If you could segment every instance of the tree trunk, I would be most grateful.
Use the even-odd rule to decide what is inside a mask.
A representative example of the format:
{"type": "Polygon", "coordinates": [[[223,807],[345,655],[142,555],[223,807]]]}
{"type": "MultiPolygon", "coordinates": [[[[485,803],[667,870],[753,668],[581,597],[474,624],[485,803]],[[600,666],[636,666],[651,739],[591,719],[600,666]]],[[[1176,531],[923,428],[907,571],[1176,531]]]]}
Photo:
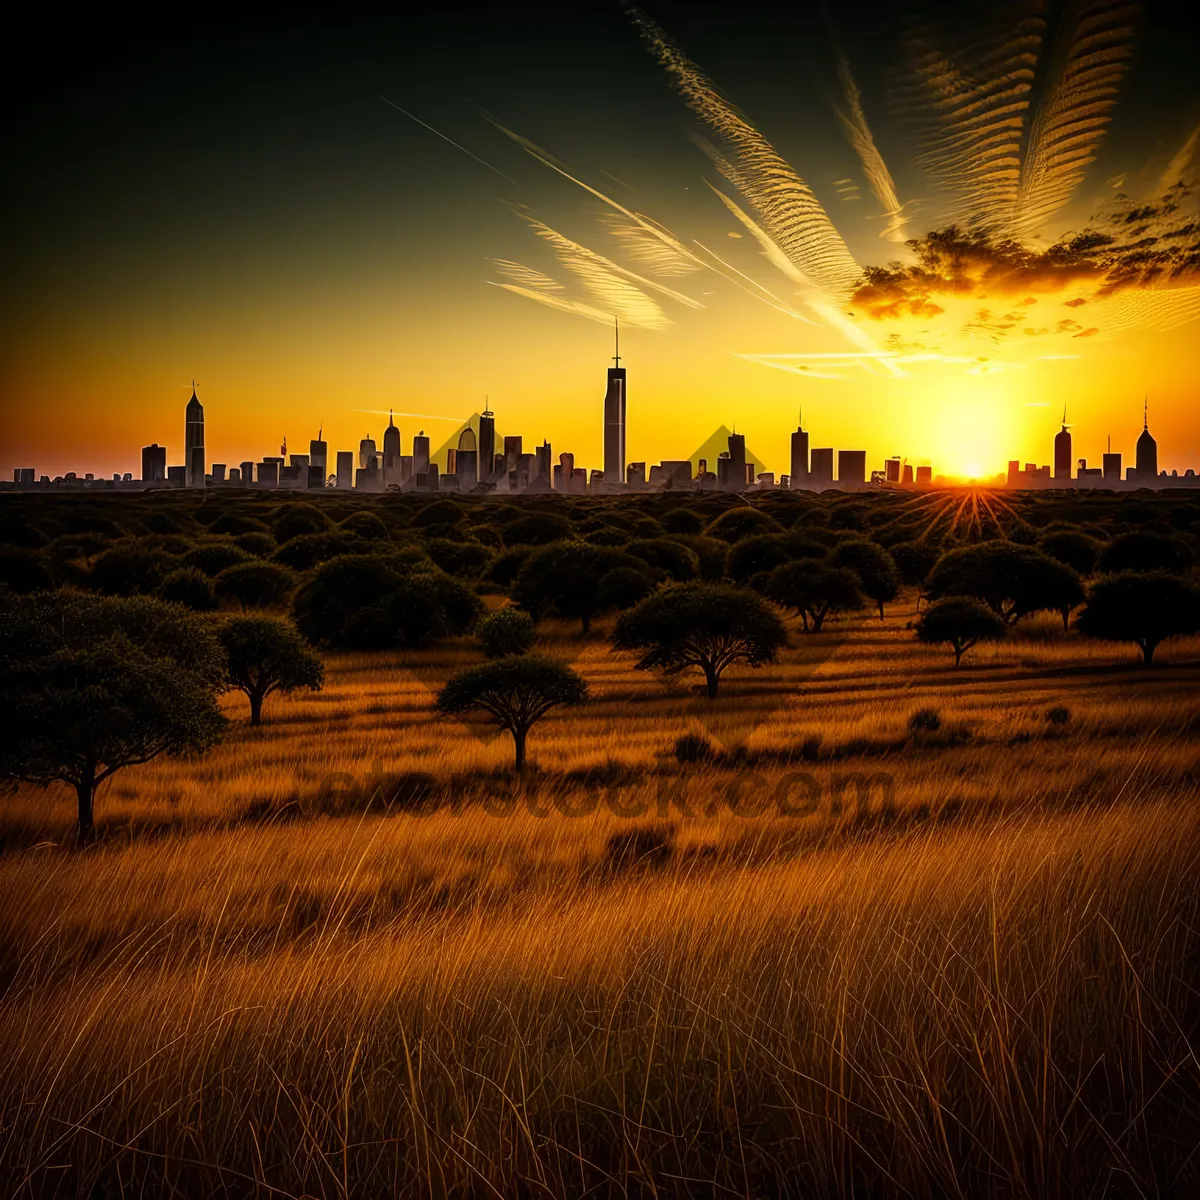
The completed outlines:
{"type": "Polygon", "coordinates": [[[586,612],[581,617],[581,632],[583,637],[587,637],[590,632],[590,626],[591,614],[586,612]]]}
{"type": "Polygon", "coordinates": [[[84,782],[80,782],[76,784],[78,804],[78,840],[80,844],[90,844],[95,838],[93,802],[94,798],[94,780],[90,777],[84,782]]]}
{"type": "Polygon", "coordinates": [[[884,607],[884,601],[880,600],[878,603],[879,618],[881,622],[885,620],[884,607]]]}
{"type": "Polygon", "coordinates": [[[706,679],[706,688],[707,696],[710,700],[715,699],[718,693],[719,675],[713,666],[707,665],[703,667],[706,679]]]}
{"type": "Polygon", "coordinates": [[[953,647],[955,655],[955,663],[956,667],[960,666],[962,656],[967,648],[954,642],[953,647]]]}
{"type": "Polygon", "coordinates": [[[518,776],[524,776],[526,761],[526,746],[527,730],[514,728],[512,732],[515,750],[515,770],[518,776]]]}
{"type": "Polygon", "coordinates": [[[821,632],[825,613],[812,612],[812,632],[817,633],[821,632]]]}
{"type": "Polygon", "coordinates": [[[253,692],[248,694],[250,706],[250,722],[251,726],[259,726],[261,723],[261,713],[263,701],[263,696],[253,692]]]}
{"type": "Polygon", "coordinates": [[[1155,652],[1158,642],[1146,642],[1141,645],[1143,656],[1143,666],[1148,667],[1152,665],[1155,652]]]}

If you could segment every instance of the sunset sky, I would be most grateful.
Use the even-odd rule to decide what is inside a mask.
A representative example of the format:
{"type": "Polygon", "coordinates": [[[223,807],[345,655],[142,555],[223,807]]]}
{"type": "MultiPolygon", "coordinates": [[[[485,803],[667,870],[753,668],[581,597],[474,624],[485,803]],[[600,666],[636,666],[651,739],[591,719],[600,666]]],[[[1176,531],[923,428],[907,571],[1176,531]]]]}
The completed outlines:
{"type": "Polygon", "coordinates": [[[30,39],[26,84],[7,108],[1,470],[138,472],[140,446],[158,440],[182,463],[183,413],[193,377],[206,410],[208,459],[230,463],[306,446],[322,423],[332,452],[381,434],[391,407],[408,442],[421,427],[438,442],[489,398],[502,429],[600,466],[601,406],[616,314],[629,378],[628,460],[685,457],[723,423],[737,428],[771,469],[787,471],[787,439],[801,407],[814,444],[867,449],[870,467],[893,453],[949,474],[992,476],[1011,458],[1047,463],[1065,403],[1078,457],[1098,461],[1106,440],[1131,457],[1146,393],[1163,469],[1200,468],[1200,222],[1193,184],[1200,169],[1200,32],[1167,4],[919,4],[899,18],[893,5],[656,4],[640,13],[612,2],[406,11],[356,5],[174,4],[171,16],[135,9],[30,39]],[[927,239],[955,223],[960,239],[927,239]]]}

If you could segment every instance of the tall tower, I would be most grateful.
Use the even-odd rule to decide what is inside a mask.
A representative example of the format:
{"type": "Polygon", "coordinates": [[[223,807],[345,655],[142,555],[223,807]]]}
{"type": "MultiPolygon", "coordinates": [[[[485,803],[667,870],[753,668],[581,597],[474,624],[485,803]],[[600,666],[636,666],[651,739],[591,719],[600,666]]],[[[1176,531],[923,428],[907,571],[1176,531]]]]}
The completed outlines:
{"type": "Polygon", "coordinates": [[[188,488],[204,488],[205,481],[204,412],[196,394],[195,383],[193,380],[192,395],[186,407],[185,424],[185,483],[188,488]]]}
{"type": "Polygon", "coordinates": [[[809,433],[802,428],[802,412],[798,417],[798,425],[796,431],[791,434],[790,485],[792,489],[802,488],[807,485],[809,474],[809,433]]]}
{"type": "Polygon", "coordinates": [[[389,424],[383,435],[383,464],[385,472],[394,471],[398,474],[401,451],[401,440],[399,428],[395,426],[392,411],[389,409],[389,424]]]}
{"type": "Polygon", "coordinates": [[[625,479],[625,436],[627,396],[626,389],[626,369],[619,367],[619,329],[614,318],[615,351],[614,356],[615,366],[607,371],[607,388],[604,405],[604,478],[606,482],[615,480],[618,484],[625,479]]]}
{"type": "Polygon", "coordinates": [[[1059,481],[1069,481],[1072,476],[1072,438],[1066,420],[1066,408],[1064,404],[1062,427],[1059,433],[1054,437],[1054,480],[1059,481]]]}
{"type": "Polygon", "coordinates": [[[482,479],[493,473],[495,454],[495,420],[488,401],[485,396],[485,408],[479,419],[478,454],[479,475],[482,479]]]}
{"type": "Polygon", "coordinates": [[[1144,423],[1143,430],[1136,443],[1135,458],[1136,480],[1146,486],[1152,485],[1158,476],[1157,445],[1155,440],[1148,430],[1148,395],[1144,401],[1144,423]]]}

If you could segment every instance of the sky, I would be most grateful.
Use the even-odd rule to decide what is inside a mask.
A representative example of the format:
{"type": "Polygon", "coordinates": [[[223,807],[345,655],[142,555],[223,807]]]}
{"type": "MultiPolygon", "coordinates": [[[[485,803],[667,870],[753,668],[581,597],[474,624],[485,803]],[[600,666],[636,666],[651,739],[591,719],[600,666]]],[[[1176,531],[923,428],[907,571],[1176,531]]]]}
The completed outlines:
{"type": "Polygon", "coordinates": [[[628,376],[628,460],[685,458],[722,424],[738,429],[772,470],[787,471],[788,437],[800,414],[814,444],[866,449],[871,467],[896,454],[950,476],[991,478],[1011,459],[1046,463],[1065,408],[1077,456],[1096,462],[1108,442],[1131,458],[1146,396],[1163,469],[1200,468],[1200,96],[1197,23],[1167,4],[1081,3],[742,4],[443,6],[416,14],[351,2],[324,6],[234,3],[112,8],[79,24],[33,32],[6,108],[0,470],[139,472],[140,447],[156,440],[182,463],[183,411],[194,379],[205,407],[208,460],[231,463],[306,446],[322,426],[331,451],[380,435],[392,408],[405,445],[420,428],[436,443],[489,402],[502,429],[600,467],[602,403],[616,317],[628,376]]]}

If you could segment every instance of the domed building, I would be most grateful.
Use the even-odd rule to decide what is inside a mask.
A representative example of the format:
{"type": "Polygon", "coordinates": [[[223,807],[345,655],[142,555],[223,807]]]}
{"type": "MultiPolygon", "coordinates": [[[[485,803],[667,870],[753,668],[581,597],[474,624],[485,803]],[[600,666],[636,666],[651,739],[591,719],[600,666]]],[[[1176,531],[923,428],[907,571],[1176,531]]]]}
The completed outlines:
{"type": "Polygon", "coordinates": [[[1148,397],[1144,403],[1144,421],[1143,430],[1136,443],[1135,458],[1135,477],[1138,482],[1146,486],[1152,486],[1158,477],[1157,446],[1156,441],[1148,430],[1148,397]]]}

